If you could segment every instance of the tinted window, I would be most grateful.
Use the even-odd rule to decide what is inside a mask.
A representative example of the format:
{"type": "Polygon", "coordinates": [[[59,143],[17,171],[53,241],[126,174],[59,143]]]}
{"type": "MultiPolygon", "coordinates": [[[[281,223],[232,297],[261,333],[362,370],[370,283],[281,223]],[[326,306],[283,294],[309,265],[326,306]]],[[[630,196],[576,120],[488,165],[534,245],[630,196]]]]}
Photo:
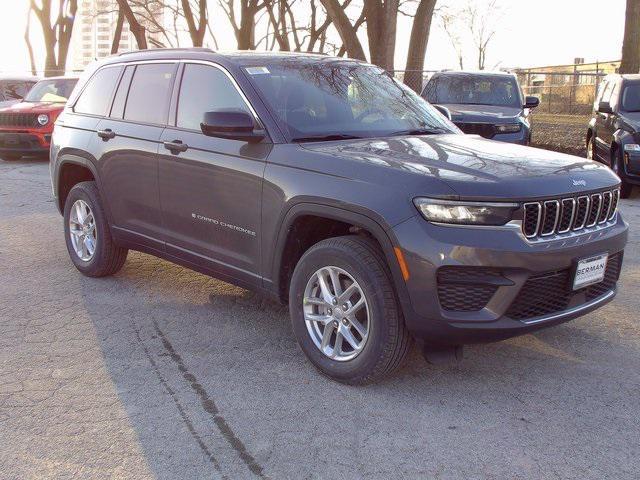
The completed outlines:
{"type": "Polygon", "coordinates": [[[625,85],[622,95],[622,110],[630,112],[636,112],[640,111],[640,83],[631,83],[625,85]]]}
{"type": "Polygon", "coordinates": [[[480,75],[476,74],[452,74],[450,75],[439,75],[432,77],[425,88],[423,95],[429,102],[437,104],[461,104],[507,106],[512,107],[521,107],[522,103],[520,91],[515,78],[508,76],[480,75]]]}
{"type": "Polygon", "coordinates": [[[136,67],[127,99],[124,115],[124,119],[145,123],[162,124],[166,122],[168,106],[176,68],[175,64],[143,64],[136,67]]]}
{"type": "Polygon", "coordinates": [[[95,73],[82,92],[74,108],[74,112],[103,116],[107,114],[109,103],[122,69],[122,67],[112,67],[110,68],[104,68],[95,73]]]}
{"type": "Polygon", "coordinates": [[[221,109],[240,109],[250,113],[243,99],[225,73],[217,68],[205,65],[187,64],[184,70],[178,104],[177,121],[178,127],[196,130],[200,130],[200,124],[204,117],[205,112],[221,109]]]}
{"type": "Polygon", "coordinates": [[[65,103],[71,94],[77,82],[77,79],[53,79],[51,80],[44,80],[37,83],[28,93],[23,100],[26,102],[40,102],[65,103]]]}
{"type": "Polygon", "coordinates": [[[110,116],[114,118],[123,118],[125,104],[129,90],[131,79],[135,70],[135,66],[127,66],[120,81],[114,100],[110,116]]]}
{"type": "Polygon", "coordinates": [[[17,82],[10,81],[0,84],[0,99],[11,100],[21,100],[28,92],[35,82],[17,82]]]}

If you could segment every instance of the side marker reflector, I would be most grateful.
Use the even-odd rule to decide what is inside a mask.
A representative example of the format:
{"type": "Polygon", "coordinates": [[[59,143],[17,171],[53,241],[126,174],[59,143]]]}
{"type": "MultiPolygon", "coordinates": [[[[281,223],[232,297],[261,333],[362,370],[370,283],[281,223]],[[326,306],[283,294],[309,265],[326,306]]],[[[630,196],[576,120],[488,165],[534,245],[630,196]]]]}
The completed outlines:
{"type": "Polygon", "coordinates": [[[404,279],[406,281],[410,278],[410,274],[405,260],[402,251],[399,247],[394,247],[394,251],[404,279]]]}

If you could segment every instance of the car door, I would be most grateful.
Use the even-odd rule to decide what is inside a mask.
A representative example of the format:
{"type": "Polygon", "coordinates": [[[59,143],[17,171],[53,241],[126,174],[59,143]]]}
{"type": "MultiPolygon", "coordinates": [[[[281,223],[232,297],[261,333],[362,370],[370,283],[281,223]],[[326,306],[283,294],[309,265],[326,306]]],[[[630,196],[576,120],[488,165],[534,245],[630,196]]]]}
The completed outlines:
{"type": "Polygon", "coordinates": [[[611,79],[612,80],[605,80],[605,83],[602,88],[602,93],[596,106],[595,141],[595,146],[594,153],[597,159],[604,161],[608,161],[608,154],[610,147],[608,140],[611,137],[608,131],[609,119],[610,114],[599,111],[599,104],[603,102],[610,102],[611,94],[615,84],[615,80],[611,79]]]}
{"type": "Polygon", "coordinates": [[[159,249],[164,249],[162,222],[159,199],[158,174],[158,154],[161,134],[166,125],[170,101],[178,64],[174,62],[161,63],[146,63],[127,66],[121,78],[109,116],[99,122],[91,151],[96,153],[102,185],[107,197],[115,233],[134,241],[138,241],[159,249]]]}
{"type": "Polygon", "coordinates": [[[161,139],[164,143],[159,154],[159,187],[167,252],[193,263],[252,285],[259,285],[260,246],[261,192],[266,159],[272,148],[268,139],[257,143],[206,136],[201,132],[200,125],[206,111],[232,108],[245,110],[253,116],[257,125],[261,123],[230,74],[219,65],[201,63],[186,63],[183,67],[173,122],[163,132],[161,139]]]}

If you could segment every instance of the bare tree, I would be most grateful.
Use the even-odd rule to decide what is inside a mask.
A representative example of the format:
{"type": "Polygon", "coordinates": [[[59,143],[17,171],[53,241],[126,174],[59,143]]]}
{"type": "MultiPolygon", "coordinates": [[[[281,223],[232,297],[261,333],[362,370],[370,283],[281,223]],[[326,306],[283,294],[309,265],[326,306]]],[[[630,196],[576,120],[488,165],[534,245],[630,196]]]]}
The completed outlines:
{"type": "Polygon", "coordinates": [[[124,24],[124,15],[123,11],[119,7],[116,25],[112,42],[111,54],[115,54],[119,51],[121,37],[124,24]]]}
{"type": "Polygon", "coordinates": [[[52,76],[58,74],[63,74],[66,70],[66,64],[77,8],[77,0],[58,0],[58,10],[55,22],[51,23],[52,4],[51,0],[41,0],[40,4],[35,0],[30,0],[30,11],[34,12],[41,26],[45,44],[45,49],[46,53],[44,70],[45,76],[52,76]]]}
{"type": "Polygon", "coordinates": [[[394,70],[394,65],[396,38],[397,19],[399,7],[399,0],[364,0],[364,12],[366,19],[367,33],[371,63],[375,64],[386,70],[394,70]]]}
{"type": "Polygon", "coordinates": [[[501,10],[497,4],[497,0],[492,0],[487,4],[482,5],[478,2],[469,3],[463,10],[463,17],[470,31],[474,46],[477,52],[477,64],[480,71],[485,69],[487,49],[496,32],[497,21],[502,17],[501,10]]]}
{"type": "Polygon", "coordinates": [[[404,83],[418,93],[422,90],[422,71],[424,64],[433,15],[437,0],[420,0],[415,13],[413,21],[407,58],[405,70],[404,83]]]}
{"type": "Polygon", "coordinates": [[[145,27],[139,22],[130,5],[128,0],[117,0],[118,5],[120,10],[128,22],[130,31],[135,37],[137,45],[139,50],[147,49],[148,47],[145,27]]]}
{"type": "Polygon", "coordinates": [[[460,35],[459,20],[458,22],[459,17],[454,13],[450,13],[449,9],[440,13],[440,18],[443,29],[449,38],[450,42],[456,53],[460,69],[464,70],[464,61],[462,35],[460,35]]]}
{"type": "Polygon", "coordinates": [[[339,35],[343,43],[344,50],[349,57],[366,61],[366,57],[361,43],[357,36],[357,28],[351,21],[347,15],[346,11],[337,0],[321,0],[324,7],[339,35]]]}
{"type": "Polygon", "coordinates": [[[37,76],[37,71],[32,44],[31,45],[30,33],[31,9],[28,10],[27,16],[27,20],[24,34],[24,38],[28,51],[32,75],[37,76]]]}
{"type": "Polygon", "coordinates": [[[193,46],[198,47],[203,46],[204,40],[208,25],[207,8],[207,0],[197,0],[196,2],[198,9],[198,17],[196,18],[191,7],[190,0],[181,0],[183,13],[187,23],[193,46]]]}
{"type": "Polygon", "coordinates": [[[620,73],[638,73],[640,70],[640,0],[627,0],[626,7],[625,25],[622,52],[622,61],[620,67],[620,73]]]}
{"type": "Polygon", "coordinates": [[[265,1],[253,0],[238,0],[240,17],[239,20],[236,10],[236,0],[218,0],[221,6],[225,12],[233,28],[236,38],[238,49],[245,50],[251,50],[255,49],[255,34],[256,18],[259,12],[266,6],[265,1]]]}

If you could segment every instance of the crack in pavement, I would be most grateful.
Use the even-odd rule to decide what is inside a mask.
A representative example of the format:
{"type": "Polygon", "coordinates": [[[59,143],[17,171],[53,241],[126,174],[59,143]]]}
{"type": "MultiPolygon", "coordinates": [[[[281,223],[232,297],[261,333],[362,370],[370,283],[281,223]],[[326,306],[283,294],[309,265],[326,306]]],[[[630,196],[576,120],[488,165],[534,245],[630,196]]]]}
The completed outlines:
{"type": "Polygon", "coordinates": [[[252,473],[260,478],[269,478],[263,473],[263,468],[247,450],[245,445],[235,434],[226,420],[220,413],[214,401],[200,384],[192,373],[189,372],[181,357],[176,351],[165,335],[160,329],[155,319],[153,322],[156,332],[160,338],[164,347],[172,361],[176,363],[179,371],[182,373],[183,377],[200,398],[203,408],[212,418],[215,424],[222,435],[237,453],[252,473]]]}
{"type": "Polygon", "coordinates": [[[157,363],[154,359],[149,350],[141,338],[139,329],[135,325],[133,326],[137,341],[139,342],[144,352],[161,384],[165,389],[175,404],[180,416],[185,424],[188,430],[196,442],[207,458],[212,464],[217,471],[221,473],[224,478],[229,478],[222,474],[220,465],[219,463],[195,429],[193,423],[188,417],[175,392],[168,384],[161,372],[157,363]]]}

